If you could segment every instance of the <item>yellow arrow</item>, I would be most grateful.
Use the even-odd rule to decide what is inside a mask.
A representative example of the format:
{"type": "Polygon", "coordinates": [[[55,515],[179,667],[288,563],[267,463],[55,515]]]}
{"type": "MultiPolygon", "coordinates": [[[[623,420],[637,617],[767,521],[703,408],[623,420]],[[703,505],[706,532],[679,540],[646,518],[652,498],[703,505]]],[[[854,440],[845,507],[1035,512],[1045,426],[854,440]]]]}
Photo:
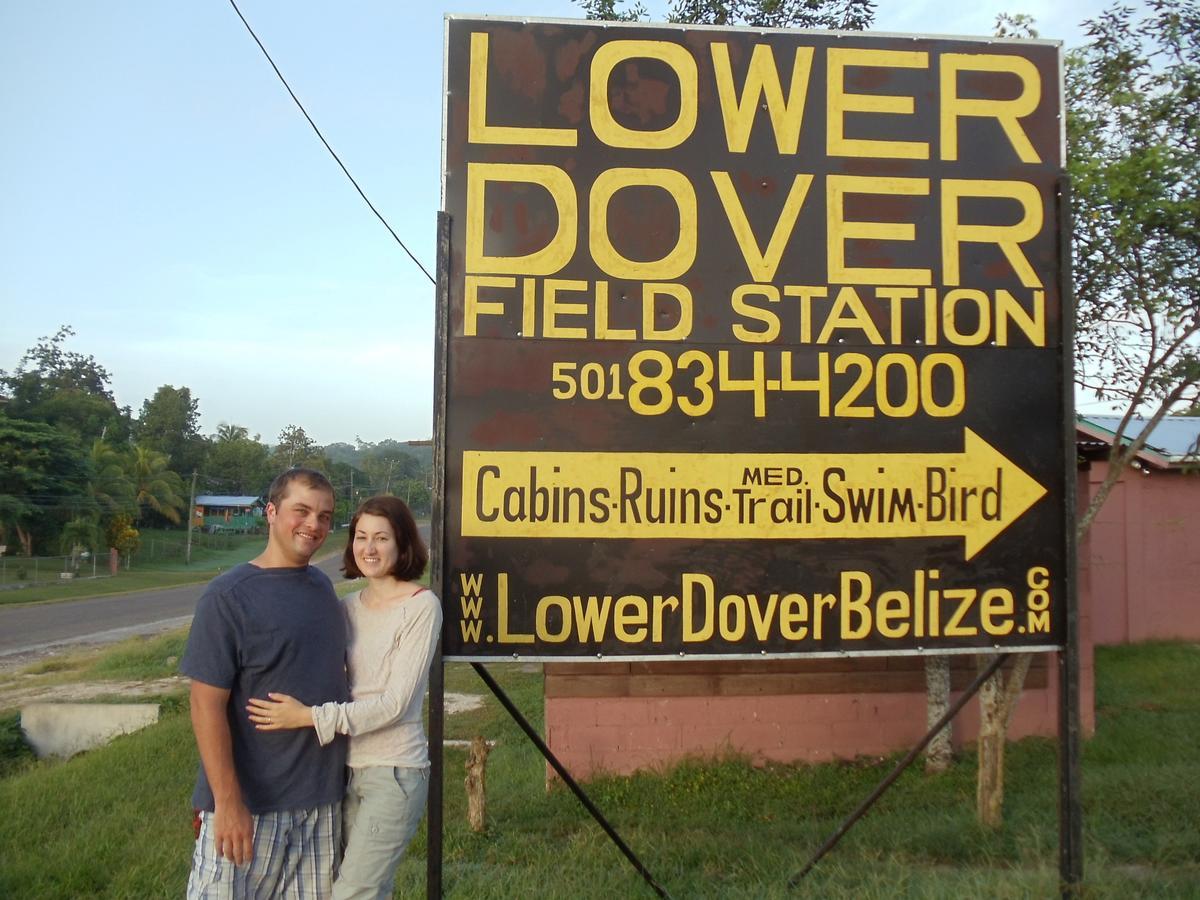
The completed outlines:
{"type": "Polygon", "coordinates": [[[887,539],[960,535],[965,541],[965,558],[970,560],[1044,495],[1046,489],[968,428],[962,453],[849,453],[843,454],[543,452],[464,451],[461,507],[463,536],[614,539],[618,538],[751,539],[887,539]]]}

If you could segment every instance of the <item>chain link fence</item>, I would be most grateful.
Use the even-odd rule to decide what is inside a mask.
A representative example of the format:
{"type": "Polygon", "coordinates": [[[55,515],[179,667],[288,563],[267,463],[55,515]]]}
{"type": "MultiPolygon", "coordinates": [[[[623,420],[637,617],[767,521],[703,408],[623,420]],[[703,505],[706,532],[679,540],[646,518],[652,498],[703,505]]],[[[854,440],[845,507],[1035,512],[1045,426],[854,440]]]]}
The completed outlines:
{"type": "MultiPolygon", "coordinates": [[[[130,570],[173,568],[183,565],[188,558],[187,532],[168,532],[156,531],[142,536],[137,550],[129,557],[122,555],[114,562],[109,552],[89,553],[85,551],[76,556],[69,555],[28,557],[11,555],[0,555],[0,590],[34,586],[73,580],[109,577],[113,574],[130,570]]],[[[191,542],[193,563],[198,553],[205,551],[219,552],[233,550],[242,543],[256,538],[233,532],[208,533],[198,530],[193,532],[191,542]]]]}
{"type": "Polygon", "coordinates": [[[78,557],[62,556],[22,557],[18,556],[0,556],[0,588],[24,587],[84,578],[101,578],[110,576],[110,564],[107,556],[101,557],[97,554],[84,554],[78,557]]]}

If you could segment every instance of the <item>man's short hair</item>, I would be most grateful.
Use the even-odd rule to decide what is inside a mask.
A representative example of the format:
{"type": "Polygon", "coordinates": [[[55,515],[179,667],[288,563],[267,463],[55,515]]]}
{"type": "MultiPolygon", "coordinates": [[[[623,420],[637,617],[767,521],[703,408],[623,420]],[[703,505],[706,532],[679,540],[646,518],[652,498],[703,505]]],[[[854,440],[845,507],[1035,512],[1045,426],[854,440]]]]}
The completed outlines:
{"type": "Polygon", "coordinates": [[[293,467],[278,475],[272,482],[268,491],[268,502],[278,508],[290,489],[292,482],[299,481],[310,488],[328,491],[331,495],[336,496],[332,485],[326,475],[314,469],[305,467],[293,467]]]}
{"type": "Polygon", "coordinates": [[[354,538],[359,518],[365,514],[380,516],[388,520],[394,532],[398,550],[397,562],[389,574],[402,581],[414,580],[422,575],[428,562],[428,551],[420,537],[414,517],[406,504],[396,496],[380,495],[368,499],[362,503],[351,519],[347,543],[343,556],[342,569],[347,578],[357,578],[363,576],[354,557],[354,538]]]}

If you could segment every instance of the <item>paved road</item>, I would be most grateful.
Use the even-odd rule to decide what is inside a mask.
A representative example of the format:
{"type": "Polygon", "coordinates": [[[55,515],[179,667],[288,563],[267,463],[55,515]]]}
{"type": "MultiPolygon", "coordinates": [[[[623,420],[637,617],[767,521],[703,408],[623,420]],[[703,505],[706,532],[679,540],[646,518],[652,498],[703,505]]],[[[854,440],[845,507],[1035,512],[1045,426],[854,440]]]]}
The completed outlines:
{"type": "MultiPolygon", "coordinates": [[[[203,583],[116,596],[30,605],[0,606],[0,662],[7,666],[20,665],[23,657],[46,655],[71,644],[112,642],[137,634],[156,633],[185,625],[190,621],[196,603],[204,588],[203,583]]],[[[338,551],[316,564],[336,583],[343,580],[340,571],[342,554],[338,551]]],[[[418,522],[419,533],[428,546],[430,539],[430,524],[426,521],[418,522]]],[[[343,532],[335,536],[340,545],[343,532]]]]}
{"type": "MultiPolygon", "coordinates": [[[[61,645],[84,643],[104,643],[143,633],[156,633],[189,623],[204,584],[197,584],[137,593],[72,601],[16,606],[0,606],[0,658],[18,654],[40,653],[61,645]]],[[[334,554],[317,565],[336,582],[341,580],[340,568],[341,554],[334,554]]]]}

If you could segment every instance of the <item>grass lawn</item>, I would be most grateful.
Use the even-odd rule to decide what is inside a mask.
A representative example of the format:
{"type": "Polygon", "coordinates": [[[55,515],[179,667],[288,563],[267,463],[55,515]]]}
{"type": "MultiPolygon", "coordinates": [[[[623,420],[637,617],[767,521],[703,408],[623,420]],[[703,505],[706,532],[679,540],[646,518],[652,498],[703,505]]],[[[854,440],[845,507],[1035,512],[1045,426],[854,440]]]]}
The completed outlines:
{"type": "MultiPolygon", "coordinates": [[[[754,768],[738,758],[680,765],[666,772],[593,780],[588,792],[661,884],[676,898],[852,897],[857,898],[1057,897],[1056,745],[1052,740],[1028,739],[1009,746],[1004,827],[992,833],[974,825],[974,757],[966,753],[941,777],[909,771],[793,893],[785,882],[887,771],[893,761],[754,768]]],[[[177,897],[183,893],[192,842],[188,801],[196,762],[184,698],[166,699],[162,723],[64,763],[31,762],[12,746],[12,718],[0,718],[0,752],[7,754],[8,772],[0,781],[0,897],[177,897]]],[[[1097,734],[1085,744],[1083,765],[1086,897],[1200,897],[1200,695],[1200,646],[1165,643],[1097,650],[1097,734]]],[[[491,697],[483,709],[448,719],[448,738],[483,735],[499,742],[488,761],[488,833],[476,836],[467,829],[462,783],[464,751],[446,750],[444,888],[449,898],[646,897],[655,896],[561,784],[547,789],[545,764],[491,697]]],[[[87,678],[170,675],[180,635],[127,644],[111,657],[90,660],[87,678]]],[[[495,665],[491,671],[535,724],[541,726],[542,686],[539,666],[495,665]]],[[[401,867],[397,896],[424,896],[424,832],[401,867]]],[[[447,690],[487,693],[469,666],[447,667],[447,690]]]]}

